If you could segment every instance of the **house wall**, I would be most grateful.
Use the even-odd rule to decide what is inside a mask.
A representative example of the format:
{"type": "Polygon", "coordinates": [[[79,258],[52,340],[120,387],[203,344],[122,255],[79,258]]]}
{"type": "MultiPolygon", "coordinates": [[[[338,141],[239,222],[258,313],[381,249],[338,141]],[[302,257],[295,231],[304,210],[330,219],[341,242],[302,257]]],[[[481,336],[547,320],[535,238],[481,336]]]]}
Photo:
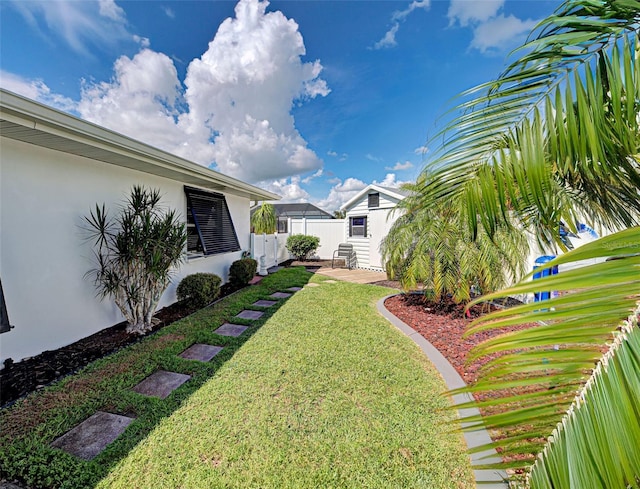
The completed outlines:
{"type": "Polygon", "coordinates": [[[358,268],[369,268],[379,270],[383,270],[382,263],[375,263],[375,258],[372,253],[377,254],[382,240],[388,233],[392,225],[399,216],[398,212],[392,212],[399,200],[380,192],[379,207],[370,209],[368,207],[368,197],[366,194],[346,209],[346,216],[344,230],[345,241],[353,245],[353,248],[356,253],[358,268]],[[367,217],[367,237],[349,237],[349,217],[367,217]],[[381,224],[379,229],[372,231],[372,226],[373,220],[377,218],[380,213],[385,215],[376,220],[381,224]],[[374,217],[373,213],[379,214],[375,216],[374,217]]]}
{"type": "MultiPolygon", "coordinates": [[[[9,357],[17,361],[44,351],[62,347],[125,319],[110,299],[100,300],[90,279],[83,277],[92,267],[92,249],[83,232],[83,218],[96,203],[105,203],[112,213],[127,195],[134,183],[161,189],[164,205],[178,210],[184,216],[186,212],[186,199],[183,189],[183,183],[69,154],[55,151],[1,137],[2,151],[0,163],[0,270],[9,319],[15,328],[0,336],[0,363],[9,357]]],[[[175,271],[172,283],[162,296],[159,308],[176,301],[175,289],[182,277],[194,272],[209,272],[217,274],[226,282],[230,264],[241,256],[241,251],[190,260],[175,271]]],[[[226,199],[242,250],[249,250],[249,199],[226,194],[226,199]]]]}

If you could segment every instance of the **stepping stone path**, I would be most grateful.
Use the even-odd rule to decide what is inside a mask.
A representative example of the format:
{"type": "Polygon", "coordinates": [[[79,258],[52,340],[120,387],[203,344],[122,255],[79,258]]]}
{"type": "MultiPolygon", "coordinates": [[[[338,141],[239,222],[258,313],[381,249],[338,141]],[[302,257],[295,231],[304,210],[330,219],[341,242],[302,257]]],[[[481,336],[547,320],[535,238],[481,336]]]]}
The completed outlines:
{"type": "Polygon", "coordinates": [[[249,310],[244,310],[235,316],[235,317],[244,319],[255,320],[259,319],[264,313],[259,311],[249,310]]]}
{"type": "Polygon", "coordinates": [[[271,293],[270,297],[278,299],[281,299],[291,297],[292,293],[276,292],[272,294],[271,293]]]}
{"type": "Polygon", "coordinates": [[[326,280],[325,283],[329,283],[333,284],[338,282],[334,280],[333,280],[326,280]]]}
{"type": "Polygon", "coordinates": [[[91,460],[118,437],[135,418],[128,417],[99,411],[74,428],[51,443],[52,447],[61,449],[83,460],[91,460]]]}
{"type": "MultiPolygon", "coordinates": [[[[99,411],[74,428],[51,443],[52,447],[60,449],[87,461],[92,460],[120,435],[121,435],[134,418],[99,411]]],[[[143,395],[165,399],[172,392],[190,379],[190,375],[161,370],[154,373],[135,386],[132,390],[143,395]]],[[[208,362],[224,348],[205,344],[194,344],[178,356],[187,359],[208,362]]],[[[247,330],[248,326],[226,323],[213,332],[218,335],[235,337],[239,336],[247,330]]],[[[249,310],[243,310],[236,317],[253,320],[259,319],[264,313],[259,311],[249,310]]],[[[302,287],[291,287],[287,289],[291,293],[275,292],[269,296],[274,299],[283,299],[288,298],[295,292],[302,290],[302,287]]],[[[258,300],[252,305],[259,307],[270,307],[277,304],[277,300],[258,300]]],[[[11,489],[19,487],[7,482],[1,482],[0,489],[11,489]]],[[[307,286],[318,286],[319,284],[311,283],[307,286]]],[[[332,284],[336,281],[326,281],[332,284]]],[[[260,281],[256,278],[254,283],[260,281]]]]}
{"type": "Polygon", "coordinates": [[[304,286],[306,287],[317,287],[321,285],[317,283],[316,283],[309,283],[304,286]]]}
{"type": "Polygon", "coordinates": [[[193,345],[180,354],[179,356],[185,359],[191,360],[195,360],[203,362],[208,362],[223,349],[222,347],[204,344],[193,344],[193,345]]]}
{"type": "Polygon", "coordinates": [[[241,325],[226,323],[213,332],[216,334],[224,336],[238,337],[245,331],[249,328],[241,325]]]}
{"type": "Polygon", "coordinates": [[[133,388],[133,391],[143,395],[165,399],[169,394],[191,378],[191,376],[189,375],[159,370],[145,379],[133,388]]]}

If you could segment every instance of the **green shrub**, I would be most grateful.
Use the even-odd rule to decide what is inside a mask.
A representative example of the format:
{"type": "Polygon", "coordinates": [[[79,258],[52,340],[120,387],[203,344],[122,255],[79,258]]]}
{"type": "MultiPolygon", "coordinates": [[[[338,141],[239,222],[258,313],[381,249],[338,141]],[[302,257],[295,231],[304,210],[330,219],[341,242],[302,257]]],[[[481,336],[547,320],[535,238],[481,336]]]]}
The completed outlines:
{"type": "Polygon", "coordinates": [[[229,279],[230,283],[235,286],[243,286],[248,284],[251,279],[255,276],[258,264],[257,261],[251,258],[245,258],[233,262],[230,268],[229,279]]]}
{"type": "Polygon", "coordinates": [[[299,260],[303,261],[320,246],[320,237],[299,234],[295,235],[292,235],[288,237],[286,245],[287,250],[299,260]]]}
{"type": "Polygon", "coordinates": [[[195,308],[201,308],[213,302],[220,295],[221,278],[215,274],[209,273],[196,273],[184,277],[177,288],[177,298],[182,301],[186,301],[191,306],[195,308]]]}

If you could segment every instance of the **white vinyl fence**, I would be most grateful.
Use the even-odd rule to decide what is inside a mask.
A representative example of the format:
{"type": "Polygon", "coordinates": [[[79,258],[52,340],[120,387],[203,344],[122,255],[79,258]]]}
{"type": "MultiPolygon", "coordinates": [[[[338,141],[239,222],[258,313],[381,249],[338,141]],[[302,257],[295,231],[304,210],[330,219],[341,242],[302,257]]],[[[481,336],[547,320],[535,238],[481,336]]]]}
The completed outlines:
{"type": "Polygon", "coordinates": [[[345,241],[345,219],[289,219],[288,225],[289,233],[265,234],[251,234],[251,256],[258,261],[259,267],[270,268],[291,258],[286,246],[287,237],[292,234],[301,234],[315,236],[320,239],[320,245],[313,257],[319,259],[332,259],[333,251],[338,249],[338,245],[345,241]]]}

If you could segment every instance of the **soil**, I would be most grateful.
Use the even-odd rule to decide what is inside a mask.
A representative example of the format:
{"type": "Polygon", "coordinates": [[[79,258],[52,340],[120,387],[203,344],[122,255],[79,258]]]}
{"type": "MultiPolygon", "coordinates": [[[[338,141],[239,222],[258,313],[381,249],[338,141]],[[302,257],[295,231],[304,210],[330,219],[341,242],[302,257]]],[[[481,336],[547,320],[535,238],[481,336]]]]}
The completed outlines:
{"type": "MultiPolygon", "coordinates": [[[[153,326],[152,330],[143,335],[133,335],[126,333],[126,322],[119,323],[69,345],[56,350],[46,351],[36,356],[15,363],[10,359],[5,360],[4,367],[0,372],[0,407],[5,407],[31,392],[42,388],[49,384],[75,372],[94,361],[140,340],[177,320],[189,315],[196,311],[182,302],[177,302],[160,310],[154,315],[153,326]]],[[[221,287],[220,298],[227,296],[240,288],[226,284],[221,287]]]]}

